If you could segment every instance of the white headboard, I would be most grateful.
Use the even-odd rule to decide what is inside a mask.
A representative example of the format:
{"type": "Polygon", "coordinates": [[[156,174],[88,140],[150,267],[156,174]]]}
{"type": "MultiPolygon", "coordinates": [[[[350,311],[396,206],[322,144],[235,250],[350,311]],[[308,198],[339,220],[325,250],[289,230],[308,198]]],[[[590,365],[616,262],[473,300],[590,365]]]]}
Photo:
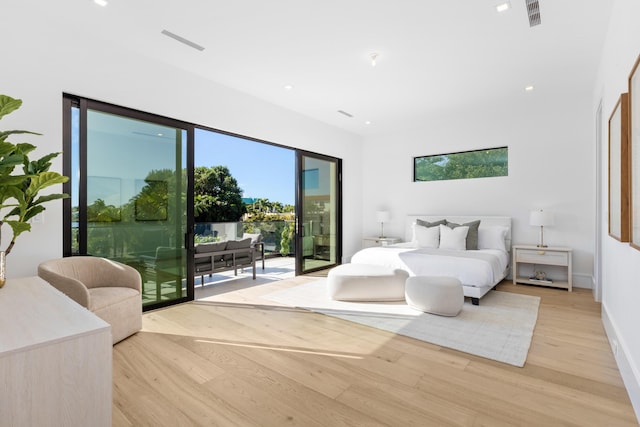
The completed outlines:
{"type": "Polygon", "coordinates": [[[511,217],[497,216],[467,216],[445,215],[412,215],[407,215],[405,225],[405,241],[410,242],[413,236],[412,224],[418,219],[430,222],[446,219],[451,222],[461,224],[477,220],[481,220],[480,227],[487,226],[506,226],[508,231],[505,237],[505,246],[510,253],[511,245],[511,217]]]}

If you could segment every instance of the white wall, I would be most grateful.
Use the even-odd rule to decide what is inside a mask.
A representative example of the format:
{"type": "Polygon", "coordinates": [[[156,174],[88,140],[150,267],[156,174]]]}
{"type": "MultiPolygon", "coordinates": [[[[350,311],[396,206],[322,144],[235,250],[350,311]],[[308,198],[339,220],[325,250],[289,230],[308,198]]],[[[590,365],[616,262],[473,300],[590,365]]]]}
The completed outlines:
{"type": "MultiPolygon", "coordinates": [[[[21,128],[39,132],[44,135],[27,139],[39,147],[35,155],[62,150],[62,93],[66,92],[277,143],[343,158],[344,224],[345,251],[353,252],[361,237],[361,209],[359,201],[362,183],[360,155],[361,138],[244,94],[185,73],[174,67],[129,53],[125,48],[109,48],[100,40],[78,31],[72,16],[56,16],[55,2],[13,1],[9,11],[3,6],[10,18],[3,21],[3,34],[14,34],[0,45],[3,62],[0,93],[23,99],[23,108],[0,121],[1,129],[21,128]]],[[[62,256],[62,204],[58,201],[47,205],[43,224],[33,224],[31,233],[22,234],[7,260],[8,278],[35,274],[38,263],[44,260],[62,256]]],[[[5,225],[2,248],[8,244],[10,231],[5,225]]],[[[61,172],[61,162],[58,158],[53,169],[61,172]]]]}
{"type": "Polygon", "coordinates": [[[602,301],[603,319],[608,336],[614,350],[618,364],[637,415],[640,419],[640,335],[637,330],[640,323],[640,311],[638,307],[640,300],[640,252],[608,236],[607,232],[608,204],[608,137],[608,119],[621,93],[627,92],[627,84],[629,73],[640,52],[640,27],[637,22],[640,12],[640,3],[635,0],[616,0],[613,8],[609,31],[603,54],[598,83],[594,91],[593,107],[594,111],[601,99],[603,107],[602,136],[603,142],[600,152],[602,169],[604,177],[600,183],[603,196],[601,209],[603,213],[602,258],[602,301]]]}
{"type": "Polygon", "coordinates": [[[538,88],[536,92],[528,94],[521,89],[522,95],[504,105],[480,106],[473,110],[429,116],[393,134],[366,139],[363,208],[366,220],[364,224],[366,234],[377,235],[379,227],[371,213],[381,208],[390,209],[393,220],[384,226],[387,235],[404,236],[404,216],[408,214],[501,215],[512,217],[513,244],[537,244],[539,228],[528,225],[530,210],[541,208],[555,213],[555,226],[545,228],[545,242],[549,245],[568,246],[574,249],[574,286],[591,288],[593,271],[595,198],[593,192],[595,153],[593,145],[593,119],[590,105],[591,93],[545,93],[545,88],[538,88]],[[413,157],[501,146],[509,146],[509,173],[507,177],[427,182],[412,182],[413,157]]]}

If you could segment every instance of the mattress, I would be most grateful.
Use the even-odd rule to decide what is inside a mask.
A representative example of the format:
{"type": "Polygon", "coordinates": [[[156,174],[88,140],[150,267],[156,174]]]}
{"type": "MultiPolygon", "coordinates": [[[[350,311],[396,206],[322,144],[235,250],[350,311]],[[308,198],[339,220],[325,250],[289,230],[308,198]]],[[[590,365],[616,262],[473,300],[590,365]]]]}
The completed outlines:
{"type": "Polygon", "coordinates": [[[402,269],[408,272],[410,276],[449,276],[458,278],[464,286],[479,287],[492,287],[501,281],[506,275],[509,262],[509,256],[507,252],[494,249],[470,250],[464,251],[456,250],[417,248],[403,244],[380,247],[372,247],[363,249],[354,254],[351,260],[352,263],[381,265],[402,269]]]}

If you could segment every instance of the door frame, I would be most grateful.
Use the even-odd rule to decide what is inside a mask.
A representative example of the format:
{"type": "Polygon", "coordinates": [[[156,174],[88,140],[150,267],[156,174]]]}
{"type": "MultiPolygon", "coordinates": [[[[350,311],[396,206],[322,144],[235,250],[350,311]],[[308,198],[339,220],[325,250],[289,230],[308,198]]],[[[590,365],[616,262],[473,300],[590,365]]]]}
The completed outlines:
{"type": "Polygon", "coordinates": [[[342,159],[299,149],[295,149],[296,155],[296,184],[295,207],[295,223],[294,227],[295,243],[295,276],[311,273],[333,267],[341,263],[342,257],[342,231],[343,227],[342,218],[342,159]],[[335,207],[337,211],[335,216],[336,238],[335,247],[336,254],[334,263],[304,270],[303,245],[303,220],[303,199],[304,195],[303,182],[303,157],[313,158],[334,163],[336,168],[336,176],[335,187],[331,190],[335,192],[336,199],[336,203],[335,207]]]}
{"type": "MultiPolygon", "coordinates": [[[[71,109],[75,107],[79,108],[80,117],[79,130],[79,166],[80,174],[78,192],[78,205],[87,207],[87,184],[86,179],[87,157],[86,149],[87,145],[87,110],[93,110],[118,116],[129,119],[139,120],[185,130],[187,135],[185,161],[187,183],[186,188],[186,219],[183,245],[185,251],[186,273],[183,278],[186,282],[186,294],[179,298],[151,303],[143,306],[143,311],[155,309],[193,300],[195,292],[194,287],[193,257],[194,249],[193,239],[194,227],[194,194],[193,181],[194,159],[194,140],[195,128],[193,124],[150,113],[70,94],[63,93],[63,153],[63,175],[72,177],[72,130],[71,109]]],[[[72,253],[72,196],[63,200],[63,257],[87,255],[87,216],[86,209],[80,210],[78,226],[79,230],[78,253],[72,253]]],[[[71,179],[63,184],[63,191],[71,195],[73,190],[71,179]]]]}

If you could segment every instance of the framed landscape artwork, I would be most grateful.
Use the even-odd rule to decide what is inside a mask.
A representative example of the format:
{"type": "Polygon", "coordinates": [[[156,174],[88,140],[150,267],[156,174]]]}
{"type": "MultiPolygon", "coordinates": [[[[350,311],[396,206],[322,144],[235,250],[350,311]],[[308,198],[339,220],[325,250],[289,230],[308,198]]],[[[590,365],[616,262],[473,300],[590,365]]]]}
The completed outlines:
{"type": "Polygon", "coordinates": [[[639,68],[640,60],[640,55],[634,65],[629,77],[628,87],[629,95],[630,144],[631,172],[631,197],[630,201],[631,217],[631,226],[630,245],[640,251],[640,72],[639,68]]]}
{"type": "Polygon", "coordinates": [[[620,97],[614,108],[609,120],[609,235],[622,242],[629,242],[630,233],[629,202],[630,193],[629,188],[630,183],[629,176],[629,144],[628,137],[629,133],[628,122],[628,94],[624,93],[620,97]]]}
{"type": "Polygon", "coordinates": [[[414,158],[414,182],[479,178],[492,177],[508,176],[508,147],[504,147],[492,148],[435,155],[420,156],[414,158]]]}

